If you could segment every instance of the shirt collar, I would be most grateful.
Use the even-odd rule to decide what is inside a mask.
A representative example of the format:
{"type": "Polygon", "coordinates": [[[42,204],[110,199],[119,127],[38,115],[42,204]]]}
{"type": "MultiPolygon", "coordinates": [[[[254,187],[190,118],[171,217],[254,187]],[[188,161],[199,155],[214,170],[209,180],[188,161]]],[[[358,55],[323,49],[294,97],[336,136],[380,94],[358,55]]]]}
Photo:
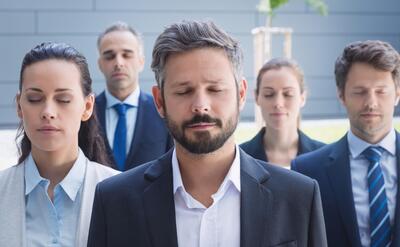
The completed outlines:
{"type": "MultiPolygon", "coordinates": [[[[87,160],[81,149],[79,149],[78,157],[77,159],[68,173],[64,178],[59,184],[71,200],[74,201],[76,197],[79,190],[83,183],[86,171],[87,160]]],[[[30,153],[25,163],[25,181],[26,185],[25,190],[25,195],[30,194],[35,187],[42,181],[46,181],[47,180],[40,175],[36,165],[30,153]]]]}
{"type": "Polygon", "coordinates": [[[87,159],[84,154],[82,150],[79,149],[79,152],[78,157],[71,169],[66,176],[60,183],[60,185],[72,201],[75,201],[77,194],[83,183],[85,176],[87,163],[87,159]]]}
{"type": "Polygon", "coordinates": [[[112,95],[108,90],[109,89],[105,89],[106,105],[106,107],[107,109],[112,107],[116,104],[120,103],[124,103],[130,105],[134,107],[138,107],[139,97],[140,93],[140,89],[139,86],[123,101],[121,101],[112,95]]]}
{"type": "MultiPolygon", "coordinates": [[[[241,191],[240,176],[240,152],[238,147],[236,144],[235,149],[235,157],[231,166],[219,190],[229,184],[228,183],[228,182],[232,183],[239,192],[241,191]]],[[[179,163],[177,159],[176,153],[176,149],[174,147],[172,158],[173,181],[173,193],[175,194],[178,189],[181,188],[185,191],[179,167],[179,163]]]]}
{"type": "MultiPolygon", "coordinates": [[[[350,130],[348,133],[347,138],[349,145],[349,147],[350,153],[353,159],[359,157],[362,152],[367,148],[373,145],[367,142],[366,142],[358,137],[350,130]]],[[[372,146],[379,146],[383,148],[392,155],[394,156],[396,151],[396,136],[395,131],[392,127],[392,129],[380,142],[375,145],[375,144],[372,146]]]]}
{"type": "Polygon", "coordinates": [[[25,175],[24,173],[25,179],[25,195],[26,195],[30,194],[35,187],[43,180],[45,180],[44,178],[40,176],[39,172],[35,163],[30,153],[29,155],[24,162],[25,164],[25,175]]]}

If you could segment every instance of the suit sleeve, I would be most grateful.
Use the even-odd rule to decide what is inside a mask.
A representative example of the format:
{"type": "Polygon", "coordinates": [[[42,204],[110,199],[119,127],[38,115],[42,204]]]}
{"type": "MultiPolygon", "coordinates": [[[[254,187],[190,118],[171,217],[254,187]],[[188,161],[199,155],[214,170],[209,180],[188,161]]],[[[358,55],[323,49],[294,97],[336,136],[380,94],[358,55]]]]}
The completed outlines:
{"type": "Polygon", "coordinates": [[[290,169],[294,171],[297,171],[296,159],[293,159],[291,162],[291,168],[290,169]]]}
{"type": "Polygon", "coordinates": [[[88,240],[88,247],[106,247],[107,245],[107,241],[106,222],[101,197],[101,193],[99,185],[97,185],[94,199],[92,213],[90,226],[88,240]]]}
{"type": "Polygon", "coordinates": [[[310,214],[309,237],[309,242],[308,246],[313,247],[327,247],[327,242],[325,225],[322,206],[320,193],[318,184],[314,179],[314,189],[313,200],[310,214]]]}

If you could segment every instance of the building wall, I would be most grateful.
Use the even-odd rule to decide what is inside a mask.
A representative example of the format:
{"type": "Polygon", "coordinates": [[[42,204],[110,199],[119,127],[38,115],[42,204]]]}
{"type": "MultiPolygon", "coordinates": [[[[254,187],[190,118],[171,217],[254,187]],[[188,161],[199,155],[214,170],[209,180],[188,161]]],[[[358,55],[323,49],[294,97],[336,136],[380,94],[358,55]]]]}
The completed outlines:
{"type": "MultiPolygon", "coordinates": [[[[146,64],[140,80],[142,89],[149,92],[151,87],[155,84],[153,74],[150,69],[152,47],[157,36],[167,24],[185,19],[206,19],[213,20],[240,41],[245,55],[244,73],[249,83],[248,99],[242,115],[242,120],[253,120],[254,100],[253,50],[251,29],[264,24],[265,18],[255,10],[259,0],[205,0],[201,1],[169,0],[148,0],[144,1],[122,0],[73,0],[65,1],[43,0],[0,0],[0,53],[3,57],[0,61],[0,126],[15,126],[18,121],[15,112],[14,98],[17,91],[20,65],[24,54],[35,45],[44,41],[56,41],[70,43],[83,53],[88,59],[96,93],[104,88],[103,77],[97,67],[97,58],[96,39],[98,34],[111,23],[117,20],[127,21],[144,35],[146,64]]],[[[345,113],[337,100],[333,72],[334,61],[346,44],[355,40],[378,39],[390,42],[396,49],[400,49],[400,14],[400,1],[396,0],[377,1],[373,0],[325,0],[329,7],[329,16],[323,17],[316,14],[305,5],[303,0],[291,0],[289,4],[281,8],[273,20],[274,26],[293,27],[293,56],[304,69],[309,91],[308,101],[303,110],[303,118],[318,118],[343,117],[345,113]]],[[[274,40],[274,56],[280,56],[280,37],[274,40]]]]}

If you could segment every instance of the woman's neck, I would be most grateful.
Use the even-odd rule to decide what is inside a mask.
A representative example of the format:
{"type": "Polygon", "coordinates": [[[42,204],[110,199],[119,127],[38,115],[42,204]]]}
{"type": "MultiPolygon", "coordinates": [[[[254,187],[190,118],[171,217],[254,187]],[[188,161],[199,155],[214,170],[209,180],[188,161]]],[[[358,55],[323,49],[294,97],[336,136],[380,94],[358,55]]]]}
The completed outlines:
{"type": "Polygon", "coordinates": [[[297,147],[299,137],[297,128],[289,128],[281,129],[267,128],[266,126],[266,130],[263,137],[264,145],[264,149],[267,150],[285,150],[293,148],[294,146],[297,147]]]}
{"type": "Polygon", "coordinates": [[[37,149],[33,147],[31,151],[33,160],[35,161],[37,168],[39,172],[42,177],[48,179],[50,182],[50,186],[53,187],[62,181],[68,173],[77,159],[78,158],[79,148],[64,149],[61,151],[45,151],[37,149]]]}
{"type": "Polygon", "coordinates": [[[268,158],[268,161],[272,163],[278,164],[282,166],[290,166],[290,161],[295,158],[298,152],[298,147],[299,137],[297,128],[283,129],[278,130],[271,128],[267,128],[264,135],[263,140],[264,146],[264,150],[268,158]]]}

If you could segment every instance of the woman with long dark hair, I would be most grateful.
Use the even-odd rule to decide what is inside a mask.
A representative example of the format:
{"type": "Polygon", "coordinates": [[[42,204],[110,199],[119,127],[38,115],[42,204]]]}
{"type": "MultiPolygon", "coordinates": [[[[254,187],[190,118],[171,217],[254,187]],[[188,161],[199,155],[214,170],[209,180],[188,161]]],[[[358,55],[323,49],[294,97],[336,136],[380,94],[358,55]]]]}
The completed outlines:
{"type": "Polygon", "coordinates": [[[19,152],[18,164],[0,172],[0,246],[86,246],[95,187],[98,182],[119,172],[103,165],[108,163],[103,138],[99,135],[97,119],[93,113],[94,97],[91,86],[92,82],[85,57],[72,47],[66,44],[49,42],[40,44],[28,52],[23,59],[20,74],[19,91],[16,97],[18,115],[21,121],[17,136],[19,152]]]}
{"type": "Polygon", "coordinates": [[[303,72],[294,60],[283,58],[274,58],[265,63],[258,73],[255,93],[256,103],[260,106],[265,126],[249,141],[240,145],[242,149],[255,158],[262,160],[288,168],[290,167],[290,162],[298,155],[317,149],[325,144],[310,138],[299,129],[300,119],[300,110],[305,105],[306,97],[306,93],[303,72]]]}

